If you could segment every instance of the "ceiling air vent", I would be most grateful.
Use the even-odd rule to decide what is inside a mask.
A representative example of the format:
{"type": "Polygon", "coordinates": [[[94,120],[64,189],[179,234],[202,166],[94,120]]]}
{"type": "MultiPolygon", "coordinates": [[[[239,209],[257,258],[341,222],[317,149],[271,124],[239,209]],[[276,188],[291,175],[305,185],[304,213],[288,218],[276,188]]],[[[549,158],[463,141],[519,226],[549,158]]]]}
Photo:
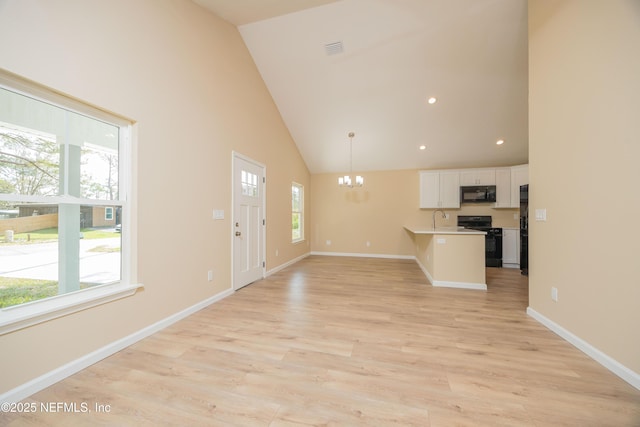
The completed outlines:
{"type": "Polygon", "coordinates": [[[344,49],[342,41],[338,41],[331,43],[325,44],[325,50],[327,55],[334,55],[338,54],[343,53],[344,49]]]}

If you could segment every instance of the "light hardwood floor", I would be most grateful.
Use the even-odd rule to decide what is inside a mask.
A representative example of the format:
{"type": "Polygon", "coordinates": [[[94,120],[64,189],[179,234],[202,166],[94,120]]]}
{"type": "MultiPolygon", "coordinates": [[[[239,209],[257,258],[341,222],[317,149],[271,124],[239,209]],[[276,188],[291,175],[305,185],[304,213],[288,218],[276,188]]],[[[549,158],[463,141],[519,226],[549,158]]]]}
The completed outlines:
{"type": "Polygon", "coordinates": [[[430,287],[415,261],[313,256],[254,284],[176,324],[32,396],[24,402],[88,402],[90,410],[97,403],[110,405],[110,413],[41,413],[19,416],[0,415],[0,425],[130,425],[295,426],[299,425],[338,426],[640,426],[640,392],[526,315],[528,280],[513,269],[487,269],[488,292],[430,287]]]}

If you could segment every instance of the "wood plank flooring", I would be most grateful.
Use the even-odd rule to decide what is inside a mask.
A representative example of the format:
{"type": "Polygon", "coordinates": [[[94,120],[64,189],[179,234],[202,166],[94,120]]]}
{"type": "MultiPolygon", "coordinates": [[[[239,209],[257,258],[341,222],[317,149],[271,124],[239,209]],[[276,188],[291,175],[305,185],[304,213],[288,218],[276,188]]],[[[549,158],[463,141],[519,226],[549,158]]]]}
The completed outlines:
{"type": "Polygon", "coordinates": [[[590,426],[640,426],[640,392],[526,315],[528,279],[512,269],[487,269],[488,292],[430,287],[415,261],[313,256],[254,284],[176,324],[32,396],[24,402],[86,402],[92,413],[0,414],[1,425],[92,425],[145,426],[171,425],[246,426],[590,426]],[[95,403],[111,405],[108,413],[94,412],[95,403]]]}

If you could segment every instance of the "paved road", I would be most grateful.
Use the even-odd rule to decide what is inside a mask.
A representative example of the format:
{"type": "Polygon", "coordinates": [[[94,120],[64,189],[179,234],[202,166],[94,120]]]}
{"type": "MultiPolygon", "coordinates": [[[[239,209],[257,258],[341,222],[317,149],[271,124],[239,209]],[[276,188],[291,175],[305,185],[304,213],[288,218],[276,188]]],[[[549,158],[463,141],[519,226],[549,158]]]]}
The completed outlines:
{"type": "MultiPolygon", "coordinates": [[[[58,280],[58,242],[45,243],[0,245],[0,277],[8,277],[51,280],[58,280]]],[[[80,241],[80,278],[81,282],[100,283],[109,283],[120,279],[120,252],[94,252],[90,250],[100,246],[115,247],[120,247],[120,237],[101,239],[89,239],[80,241]]]]}

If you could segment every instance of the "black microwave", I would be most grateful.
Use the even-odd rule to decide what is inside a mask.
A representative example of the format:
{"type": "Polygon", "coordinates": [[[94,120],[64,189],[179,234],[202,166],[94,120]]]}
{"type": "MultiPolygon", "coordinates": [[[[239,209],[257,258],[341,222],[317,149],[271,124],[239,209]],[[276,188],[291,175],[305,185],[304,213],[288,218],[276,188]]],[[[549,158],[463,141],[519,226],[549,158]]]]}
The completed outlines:
{"type": "Polygon", "coordinates": [[[492,203],[496,202],[496,185],[490,185],[488,186],[460,186],[460,203],[492,203]]]}

